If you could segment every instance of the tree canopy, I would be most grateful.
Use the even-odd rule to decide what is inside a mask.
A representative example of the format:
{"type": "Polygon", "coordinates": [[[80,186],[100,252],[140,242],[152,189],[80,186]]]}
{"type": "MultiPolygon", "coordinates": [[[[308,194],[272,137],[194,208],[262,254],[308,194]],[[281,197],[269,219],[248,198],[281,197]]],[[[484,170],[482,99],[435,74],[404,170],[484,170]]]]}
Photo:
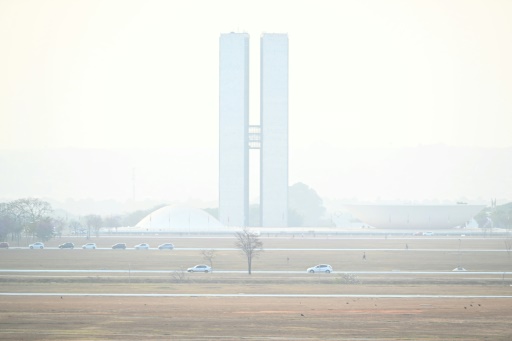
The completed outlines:
{"type": "Polygon", "coordinates": [[[315,190],[303,183],[299,182],[289,187],[289,205],[289,225],[292,226],[304,226],[308,227],[313,226],[320,226],[325,225],[326,222],[322,220],[326,210],[323,204],[323,200],[318,195],[315,190]]]}
{"type": "Polygon", "coordinates": [[[486,208],[474,217],[480,228],[497,228],[512,229],[512,202],[501,205],[492,205],[486,208]]]}
{"type": "Polygon", "coordinates": [[[0,204],[0,238],[3,239],[10,235],[12,240],[19,239],[24,232],[26,236],[36,237],[44,241],[48,240],[54,236],[54,222],[51,216],[53,209],[49,203],[40,199],[34,198],[24,198],[0,204]]]}

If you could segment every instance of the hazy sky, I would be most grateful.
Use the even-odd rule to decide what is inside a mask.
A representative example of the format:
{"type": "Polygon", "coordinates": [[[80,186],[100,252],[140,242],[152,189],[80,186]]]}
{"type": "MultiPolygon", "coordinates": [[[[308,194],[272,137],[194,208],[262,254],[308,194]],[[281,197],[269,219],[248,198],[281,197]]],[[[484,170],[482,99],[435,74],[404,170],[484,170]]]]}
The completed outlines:
{"type": "MultiPolygon", "coordinates": [[[[0,150],[8,150],[74,147],[83,148],[168,148],[174,165],[183,163],[194,172],[180,169],[179,176],[167,180],[177,196],[195,196],[209,200],[217,198],[218,110],[218,42],[220,34],[233,31],[250,33],[251,120],[256,124],[259,111],[259,37],[262,32],[288,33],[289,39],[289,74],[290,184],[301,180],[327,197],[358,197],[357,184],[365,181],[356,173],[339,173],[356,149],[395,148],[426,146],[512,148],[512,0],[341,1],[225,1],[39,0],[0,0],[0,150]],[[184,189],[199,177],[207,179],[205,187],[191,194],[184,189]],[[312,169],[306,170],[306,155],[314,157],[312,169]],[[329,177],[319,176],[327,166],[329,177]],[[195,153],[198,149],[204,151],[209,157],[195,153]]],[[[423,187],[418,184],[398,193],[389,189],[368,190],[361,197],[369,199],[380,197],[422,198],[423,187]]],[[[458,190],[440,191],[438,197],[493,196],[485,191],[466,194],[460,185],[458,190]]],[[[103,197],[121,197],[125,194],[100,192],[84,195],[103,197]]],[[[135,162],[126,167],[128,180],[133,168],[144,168],[135,162]]],[[[74,197],[72,187],[60,196],[74,197]]],[[[501,195],[512,198],[511,190],[507,189],[501,195]]],[[[425,197],[437,197],[434,191],[425,197]]],[[[454,180],[461,173],[452,173],[454,180]]]]}

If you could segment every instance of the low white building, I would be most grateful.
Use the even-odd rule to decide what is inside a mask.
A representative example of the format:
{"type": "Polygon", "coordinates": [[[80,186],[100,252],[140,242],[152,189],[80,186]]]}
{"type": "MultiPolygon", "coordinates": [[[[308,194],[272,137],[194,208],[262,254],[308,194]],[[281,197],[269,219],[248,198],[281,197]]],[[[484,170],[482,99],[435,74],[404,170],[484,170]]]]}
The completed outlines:
{"type": "Polygon", "coordinates": [[[424,230],[447,229],[457,227],[462,227],[483,209],[487,206],[483,205],[469,205],[465,204],[449,205],[362,205],[344,205],[352,215],[368,225],[380,229],[417,229],[424,230]]]}

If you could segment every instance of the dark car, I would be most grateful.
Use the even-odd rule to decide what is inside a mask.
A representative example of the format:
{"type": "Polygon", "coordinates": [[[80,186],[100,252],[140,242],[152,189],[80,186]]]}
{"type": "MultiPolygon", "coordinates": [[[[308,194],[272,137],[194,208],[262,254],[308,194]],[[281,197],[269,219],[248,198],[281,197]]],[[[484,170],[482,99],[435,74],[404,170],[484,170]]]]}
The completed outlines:
{"type": "Polygon", "coordinates": [[[174,249],[174,245],[171,243],[165,243],[158,246],[159,251],[160,250],[165,249],[172,250],[174,249]]]}
{"type": "Polygon", "coordinates": [[[9,248],[9,244],[6,242],[0,242],[0,248],[4,248],[8,249],[9,248]]]}
{"type": "Polygon", "coordinates": [[[112,247],[112,249],[126,249],[126,244],[124,243],[116,243],[118,244],[114,244],[112,247]]]}
{"type": "Polygon", "coordinates": [[[72,249],[74,248],[74,244],[70,242],[65,242],[67,243],[60,244],[59,247],[61,249],[72,249]]]}

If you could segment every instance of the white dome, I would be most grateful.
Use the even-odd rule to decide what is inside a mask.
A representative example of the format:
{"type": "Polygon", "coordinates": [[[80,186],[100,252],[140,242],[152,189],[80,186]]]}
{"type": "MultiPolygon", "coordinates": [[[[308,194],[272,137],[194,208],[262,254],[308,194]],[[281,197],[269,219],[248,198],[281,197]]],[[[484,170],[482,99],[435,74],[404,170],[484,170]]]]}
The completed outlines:
{"type": "Polygon", "coordinates": [[[199,232],[222,231],[227,229],[216,218],[204,211],[196,208],[175,206],[166,206],[152,212],[141,220],[135,227],[146,231],[157,232],[199,232]]]}

